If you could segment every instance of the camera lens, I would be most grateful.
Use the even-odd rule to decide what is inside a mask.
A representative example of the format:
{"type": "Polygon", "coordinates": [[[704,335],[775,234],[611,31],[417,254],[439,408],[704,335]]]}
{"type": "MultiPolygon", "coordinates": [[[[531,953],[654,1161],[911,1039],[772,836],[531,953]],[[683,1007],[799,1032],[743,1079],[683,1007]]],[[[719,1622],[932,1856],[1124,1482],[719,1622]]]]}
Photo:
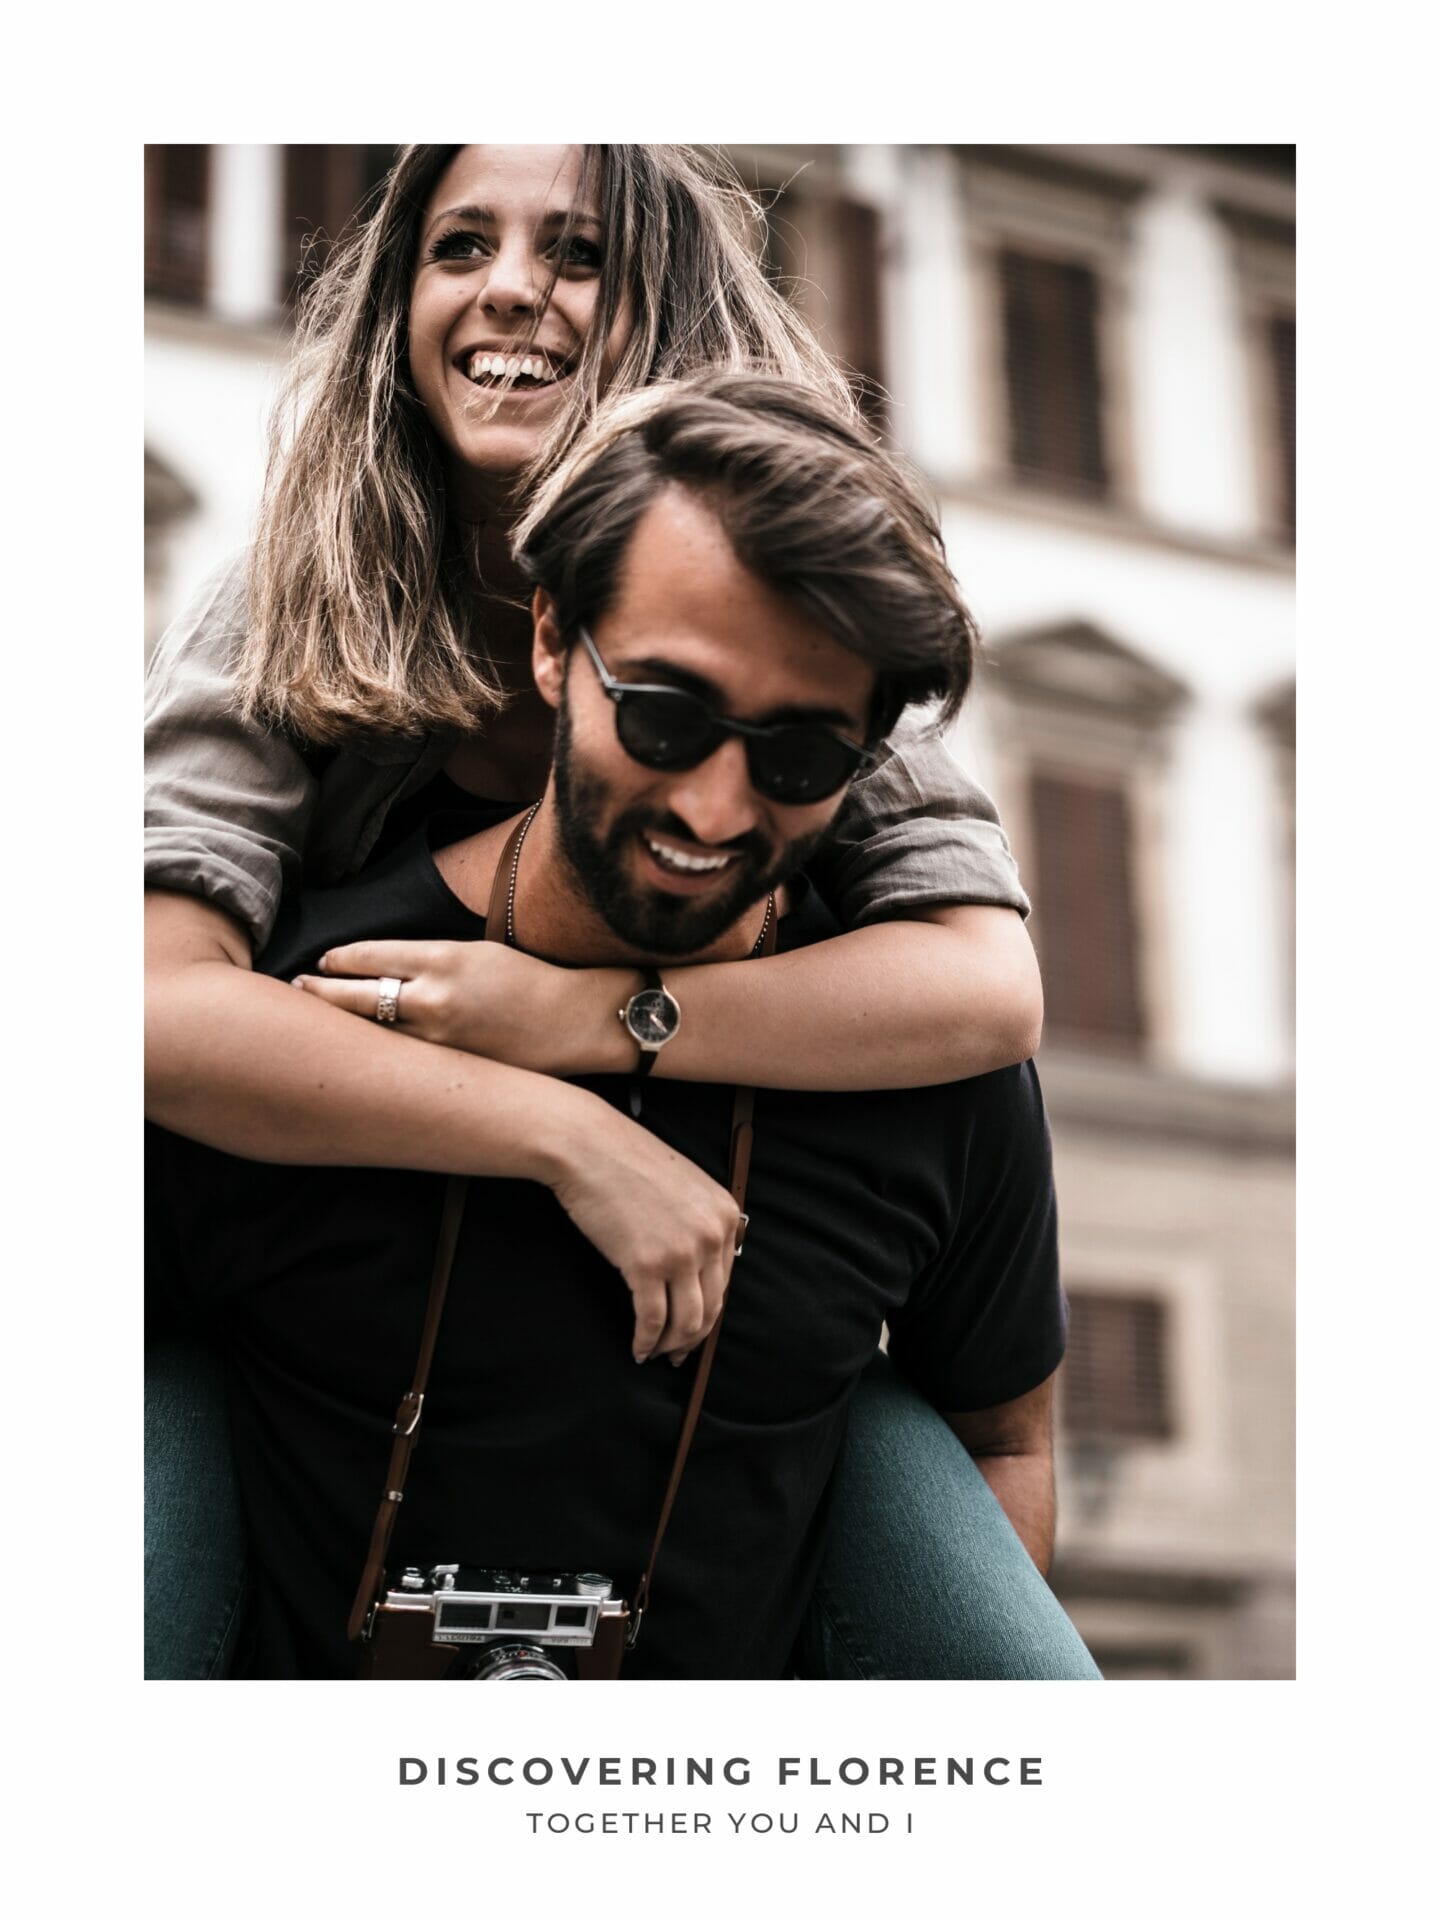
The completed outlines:
{"type": "Polygon", "coordinates": [[[539,1648],[523,1644],[501,1644],[487,1648],[468,1677],[477,1680],[523,1680],[564,1681],[567,1677],[560,1667],[539,1648]]]}

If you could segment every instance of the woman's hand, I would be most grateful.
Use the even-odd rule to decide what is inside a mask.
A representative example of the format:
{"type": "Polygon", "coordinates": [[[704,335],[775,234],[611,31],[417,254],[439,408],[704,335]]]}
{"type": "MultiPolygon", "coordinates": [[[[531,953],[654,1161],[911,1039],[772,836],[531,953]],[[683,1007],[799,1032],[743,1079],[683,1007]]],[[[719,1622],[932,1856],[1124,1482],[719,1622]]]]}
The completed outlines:
{"type": "Polygon", "coordinates": [[[734,1259],[740,1212],[731,1194],[688,1160],[623,1115],[598,1102],[581,1135],[555,1144],[562,1170],[548,1182],[576,1226],[620,1272],[632,1294],[636,1319],[632,1351],[637,1362],[665,1353],[676,1366],[705,1338],[719,1316],[734,1259]]]}
{"type": "Polygon", "coordinates": [[[337,1007],[372,1021],[376,1018],[381,978],[401,980],[394,1028],[414,1037],[514,1066],[555,1075],[625,1071],[634,1065],[634,1051],[614,1013],[641,984],[639,975],[624,969],[569,969],[556,966],[495,942],[411,941],[367,941],[335,948],[321,958],[319,974],[300,976],[293,984],[337,1007]]]}

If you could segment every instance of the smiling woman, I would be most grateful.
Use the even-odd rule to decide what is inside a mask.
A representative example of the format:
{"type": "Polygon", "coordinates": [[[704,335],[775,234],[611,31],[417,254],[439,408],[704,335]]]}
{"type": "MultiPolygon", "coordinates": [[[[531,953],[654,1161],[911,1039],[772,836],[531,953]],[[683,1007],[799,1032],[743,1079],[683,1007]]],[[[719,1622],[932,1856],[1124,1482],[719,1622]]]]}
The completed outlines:
{"type": "MultiPolygon", "coordinates": [[[[453,509],[463,517],[482,519],[502,504],[516,475],[543,450],[546,433],[570,406],[569,387],[584,356],[599,302],[605,249],[595,166],[576,147],[464,148],[436,182],[423,218],[409,310],[409,369],[435,434],[446,451],[446,482],[453,509]]],[[[607,387],[632,331],[631,302],[625,297],[590,348],[598,385],[607,387]]]]}
{"type": "MultiPolygon", "coordinates": [[[[147,823],[147,1112],[162,1125],[228,1153],[263,1160],[511,1177],[545,1184],[635,1297],[635,1355],[684,1356],[715,1320],[733,1256],[736,1210],[725,1188],[573,1077],[634,1070],[634,1043],[615,1019],[640,977],[632,967],[559,969],[500,947],[436,941],[385,1002],[394,1024],[377,1026],[377,980],[352,980],[348,1013],[257,969],[283,896],[367,871],[441,809],[463,807],[493,820],[538,796],[549,772],[553,713],[530,679],[531,621],[510,535],[534,487],[586,430],[603,398],[711,367],[759,370],[822,396],[863,433],[847,383],[768,282],[759,261],[764,216],[718,158],[688,147],[518,148],[416,146],[404,150],[369,221],[329,261],[302,314],[253,552],[208,587],[156,650],[149,685],[147,823]]],[[[1027,904],[993,808],[934,737],[894,739],[849,793],[817,874],[848,933],[769,960],[695,967],[687,978],[685,1028],[657,1060],[655,1076],[813,1089],[921,1086],[987,1072],[1028,1056],[1039,1037],[1039,980],[1021,918],[1027,904]]],[[[929,1671],[946,1623],[917,1616],[911,1644],[877,1588],[887,1672],[929,1671]]],[[[950,1431],[931,1419],[930,1442],[953,1451],[950,1431]]]]}

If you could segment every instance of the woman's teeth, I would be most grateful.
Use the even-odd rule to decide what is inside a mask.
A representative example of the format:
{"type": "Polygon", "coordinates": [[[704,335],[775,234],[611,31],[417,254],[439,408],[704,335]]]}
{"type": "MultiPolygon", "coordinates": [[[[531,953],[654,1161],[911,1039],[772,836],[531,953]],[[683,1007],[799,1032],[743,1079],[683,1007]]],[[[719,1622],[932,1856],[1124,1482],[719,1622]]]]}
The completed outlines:
{"type": "Polygon", "coordinates": [[[472,357],[466,375],[474,383],[524,380],[534,385],[550,385],[560,376],[545,358],[531,355],[509,357],[490,353],[478,353],[472,357]]]}
{"type": "Polygon", "coordinates": [[[667,869],[680,873],[695,874],[717,872],[732,862],[736,856],[729,853],[702,856],[682,853],[673,848],[663,846],[646,836],[646,845],[658,864],[667,869]]]}

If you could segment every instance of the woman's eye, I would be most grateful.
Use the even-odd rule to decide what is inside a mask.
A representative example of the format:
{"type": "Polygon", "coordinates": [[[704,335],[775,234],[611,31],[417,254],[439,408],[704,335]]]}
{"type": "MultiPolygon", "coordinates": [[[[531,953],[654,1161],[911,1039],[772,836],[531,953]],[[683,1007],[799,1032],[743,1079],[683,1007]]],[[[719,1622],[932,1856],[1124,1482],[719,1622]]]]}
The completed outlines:
{"type": "Polygon", "coordinates": [[[570,268],[596,271],[600,268],[603,258],[602,249],[598,242],[573,234],[565,244],[561,258],[561,266],[570,268]]]}
{"type": "Polygon", "coordinates": [[[453,230],[442,234],[432,243],[429,256],[432,261],[449,260],[465,260],[483,258],[488,250],[486,242],[478,235],[464,230],[453,230]]]}

